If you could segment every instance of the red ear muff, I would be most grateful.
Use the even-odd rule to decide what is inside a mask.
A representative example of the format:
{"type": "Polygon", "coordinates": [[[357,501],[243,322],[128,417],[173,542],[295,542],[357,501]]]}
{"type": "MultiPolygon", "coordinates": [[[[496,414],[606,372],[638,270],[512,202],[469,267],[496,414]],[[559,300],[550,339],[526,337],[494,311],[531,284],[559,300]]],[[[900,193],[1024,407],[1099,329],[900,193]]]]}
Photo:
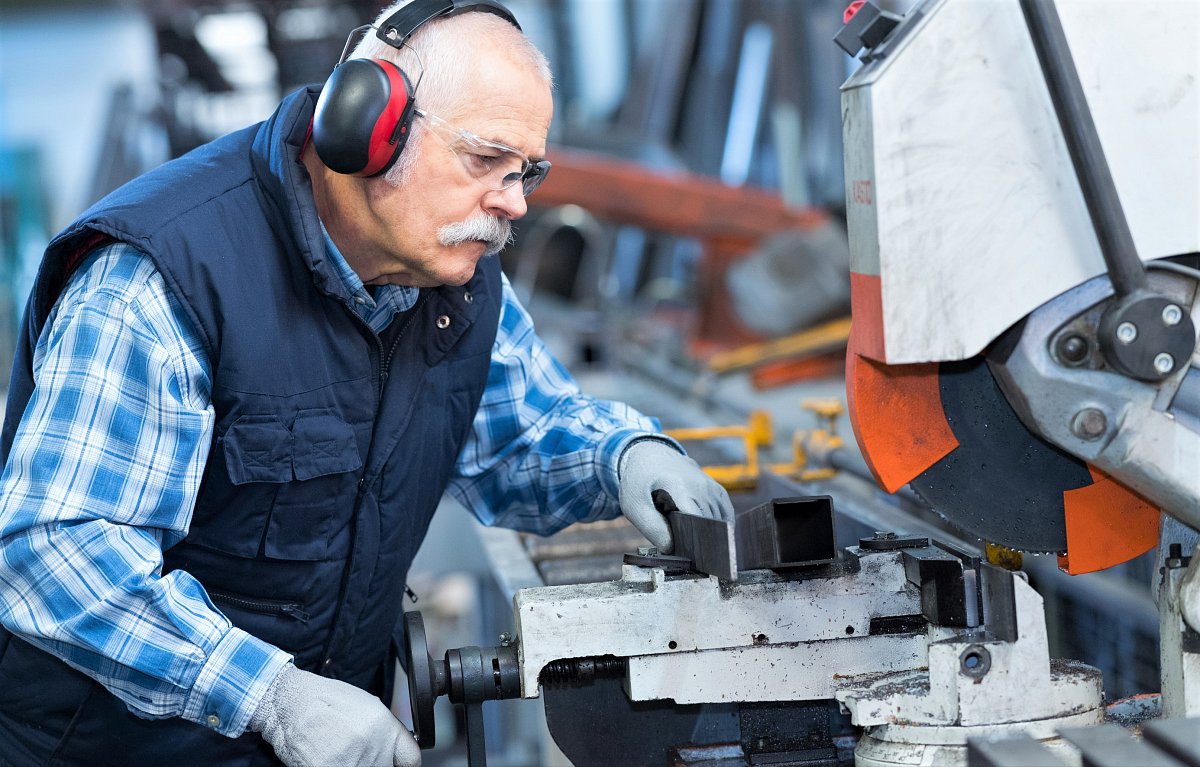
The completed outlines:
{"type": "Polygon", "coordinates": [[[318,156],[325,165],[336,172],[350,175],[371,176],[382,174],[394,164],[405,144],[413,115],[412,87],[405,73],[391,62],[377,59],[352,59],[338,65],[325,83],[315,109],[312,138],[318,156]]]}
{"type": "Polygon", "coordinates": [[[368,25],[352,30],[338,65],[328,79],[317,102],[312,129],[312,140],[320,160],[333,171],[349,175],[375,176],[386,172],[395,162],[405,145],[414,113],[414,88],[399,66],[383,59],[344,59],[356,33],[375,28],[377,39],[399,50],[418,28],[432,20],[471,11],[487,12],[498,16],[520,29],[513,15],[496,0],[414,0],[392,14],[378,26],[368,25]]]}

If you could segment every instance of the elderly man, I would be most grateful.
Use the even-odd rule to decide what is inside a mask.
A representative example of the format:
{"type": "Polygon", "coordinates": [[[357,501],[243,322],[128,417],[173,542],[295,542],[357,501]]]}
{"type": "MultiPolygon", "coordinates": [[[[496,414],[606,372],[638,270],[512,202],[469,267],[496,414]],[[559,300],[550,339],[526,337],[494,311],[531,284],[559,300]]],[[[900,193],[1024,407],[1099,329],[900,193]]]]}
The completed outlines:
{"type": "Polygon", "coordinates": [[[387,709],[405,576],[440,497],[446,489],[485,522],[548,534],[571,523],[624,514],[655,543],[669,548],[670,535],[651,493],[688,513],[729,518],[729,498],[643,416],[620,404],[586,398],[537,337],[494,258],[550,165],[543,158],[552,109],[549,68],[504,8],[496,4],[419,0],[389,9],[327,84],[290,95],[267,121],[221,138],[122,187],[88,211],[50,243],[28,306],[0,447],[0,765],[417,765],[417,744],[387,709]]]}

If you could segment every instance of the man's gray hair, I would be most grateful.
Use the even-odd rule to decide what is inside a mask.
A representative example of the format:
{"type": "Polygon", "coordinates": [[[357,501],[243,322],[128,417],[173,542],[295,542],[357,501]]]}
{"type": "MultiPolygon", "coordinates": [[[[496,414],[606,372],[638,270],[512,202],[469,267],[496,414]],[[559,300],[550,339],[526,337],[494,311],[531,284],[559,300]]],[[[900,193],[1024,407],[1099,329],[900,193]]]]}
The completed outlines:
{"type": "MultiPolygon", "coordinates": [[[[391,61],[403,70],[416,90],[415,101],[421,109],[439,115],[453,114],[464,105],[462,95],[471,72],[470,62],[475,55],[477,43],[481,36],[491,37],[519,61],[523,61],[546,82],[547,86],[552,86],[552,74],[546,57],[521,31],[497,15],[485,12],[467,12],[445,19],[436,19],[419,27],[400,50],[378,39],[374,29],[368,30],[349,58],[376,58],[391,61]]],[[[413,120],[405,150],[384,178],[398,187],[405,181],[417,153],[409,150],[422,140],[424,128],[421,120],[413,120]]],[[[376,27],[411,0],[401,0],[386,7],[375,20],[376,27]]]]}

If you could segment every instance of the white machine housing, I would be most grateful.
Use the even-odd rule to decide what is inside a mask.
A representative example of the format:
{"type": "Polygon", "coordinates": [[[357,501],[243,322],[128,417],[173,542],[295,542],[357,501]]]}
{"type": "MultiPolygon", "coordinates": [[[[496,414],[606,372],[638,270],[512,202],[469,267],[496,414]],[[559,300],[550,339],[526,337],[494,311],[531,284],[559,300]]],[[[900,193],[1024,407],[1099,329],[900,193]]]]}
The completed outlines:
{"type": "MultiPolygon", "coordinates": [[[[842,86],[851,272],[881,278],[882,361],[891,364],[960,360],[974,356],[1010,326],[1053,297],[1106,271],[1101,253],[1018,0],[926,0],[910,10],[902,24],[842,86]]],[[[1145,260],[1200,251],[1200,56],[1200,3],[1183,0],[1057,0],[1056,5],[1140,257],[1145,260]]]]}

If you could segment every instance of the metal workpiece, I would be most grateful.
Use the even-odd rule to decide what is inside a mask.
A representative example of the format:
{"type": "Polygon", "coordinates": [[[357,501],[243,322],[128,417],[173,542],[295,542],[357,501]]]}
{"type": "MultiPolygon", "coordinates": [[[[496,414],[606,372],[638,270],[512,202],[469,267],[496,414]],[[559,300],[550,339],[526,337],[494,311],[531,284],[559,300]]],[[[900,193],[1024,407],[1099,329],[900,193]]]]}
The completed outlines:
{"type": "Polygon", "coordinates": [[[557,660],[609,656],[629,659],[628,691],[632,700],[671,699],[678,703],[799,700],[828,697],[833,677],[865,670],[914,668],[924,665],[924,633],[871,634],[873,621],[877,631],[887,617],[903,618],[920,614],[919,595],[906,579],[899,552],[865,556],[853,567],[829,568],[818,578],[760,570],[743,572],[738,581],[723,581],[713,576],[669,576],[661,569],[625,565],[620,581],[521,590],[513,599],[515,633],[520,639],[521,696],[537,697],[542,670],[557,660]]]}
{"type": "Polygon", "coordinates": [[[737,549],[740,567],[746,570],[765,568],[780,569],[807,567],[833,562],[837,556],[833,501],[831,495],[776,498],[739,514],[737,518],[737,549]]]}
{"type": "MultiPolygon", "coordinates": [[[[1087,324],[1089,316],[1097,314],[1113,292],[1109,281],[1102,277],[1084,283],[1035,310],[989,357],[989,366],[1008,402],[1026,425],[1059,448],[1105,472],[1189,526],[1200,528],[1200,432],[1194,428],[1196,414],[1175,412],[1172,408],[1186,407],[1190,401],[1172,397],[1190,371],[1182,364],[1173,375],[1156,385],[1132,379],[1100,365],[1063,366],[1048,340],[1087,324]]],[[[1153,271],[1152,283],[1177,305],[1192,307],[1197,299],[1195,282],[1179,274],[1153,271]]]]}
{"type": "Polygon", "coordinates": [[[838,557],[832,497],[824,495],[775,498],[737,514],[734,523],[672,511],[668,516],[674,540],[673,557],[646,558],[640,551],[636,557],[626,554],[625,563],[662,566],[670,572],[678,570],[679,561],[690,561],[692,570],[728,581],[737,580],[739,572],[761,569],[785,570],[812,567],[833,563],[838,557]]]}
{"type": "Polygon", "coordinates": [[[729,522],[673,511],[667,516],[671,529],[675,555],[691,560],[693,569],[698,572],[716,576],[725,580],[737,580],[739,568],[739,556],[735,536],[735,525],[729,522]]]}

